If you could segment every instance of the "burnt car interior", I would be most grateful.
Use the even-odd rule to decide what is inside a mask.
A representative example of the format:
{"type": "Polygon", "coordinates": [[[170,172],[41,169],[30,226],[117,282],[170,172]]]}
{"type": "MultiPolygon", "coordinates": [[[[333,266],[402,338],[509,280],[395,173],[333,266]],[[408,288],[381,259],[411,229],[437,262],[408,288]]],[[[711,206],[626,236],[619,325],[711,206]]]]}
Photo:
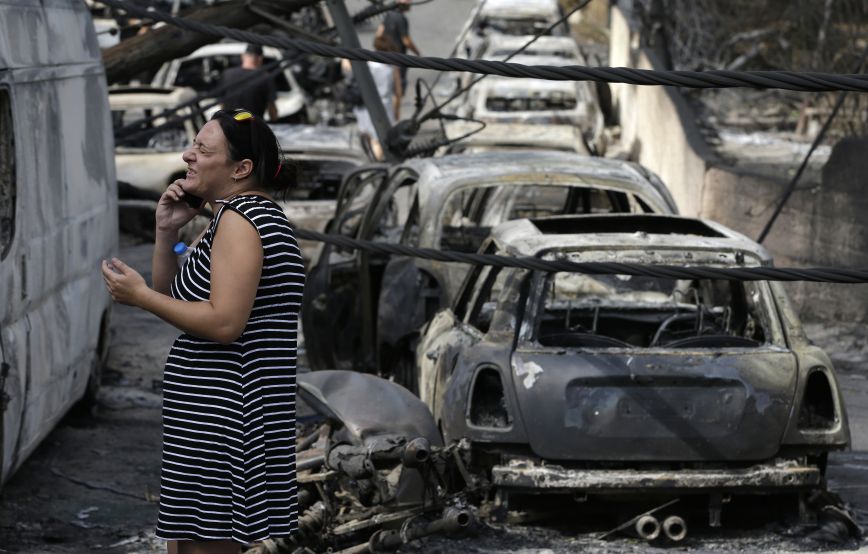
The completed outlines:
{"type": "MultiPolygon", "coordinates": [[[[131,123],[146,120],[134,129],[127,131],[123,146],[133,148],[145,148],[161,152],[170,152],[184,149],[190,143],[191,131],[204,125],[204,119],[200,112],[196,109],[191,120],[170,123],[166,118],[149,119],[165,110],[163,108],[136,108],[124,110],[112,110],[111,114],[114,135],[119,138],[121,130],[131,123]],[[139,132],[158,128],[153,134],[139,134],[139,132]]],[[[191,113],[190,108],[178,112],[182,115],[187,115],[191,113]]],[[[154,92],[150,89],[142,89],[143,92],[154,92]]]]}
{"type": "Polygon", "coordinates": [[[651,208],[637,196],[628,193],[585,186],[536,185],[514,186],[491,186],[469,187],[454,191],[446,200],[440,219],[441,228],[440,249],[464,252],[476,252],[493,227],[501,222],[516,219],[578,214],[635,213],[651,213],[651,208]]]}
{"type": "Polygon", "coordinates": [[[715,280],[681,280],[622,275],[593,276],[573,273],[554,273],[547,277],[535,336],[542,346],[597,348],[619,347],[634,348],[724,348],[728,347],[755,348],[767,343],[770,336],[762,303],[762,283],[715,280]]]}
{"type": "Polygon", "coordinates": [[[309,160],[299,159],[288,152],[287,154],[295,171],[295,184],[288,189],[287,200],[334,200],[337,196],[340,187],[345,175],[355,168],[355,164],[336,160],[309,160]]]}

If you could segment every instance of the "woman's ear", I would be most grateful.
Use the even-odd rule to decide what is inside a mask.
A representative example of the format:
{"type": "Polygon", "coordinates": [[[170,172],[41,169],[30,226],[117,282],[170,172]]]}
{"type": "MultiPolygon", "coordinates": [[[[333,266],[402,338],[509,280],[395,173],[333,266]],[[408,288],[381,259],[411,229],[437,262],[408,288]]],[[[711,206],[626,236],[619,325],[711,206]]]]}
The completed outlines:
{"type": "Polygon", "coordinates": [[[244,159],[236,164],[232,177],[237,180],[246,178],[250,176],[252,172],[253,166],[253,162],[249,159],[244,159]]]}

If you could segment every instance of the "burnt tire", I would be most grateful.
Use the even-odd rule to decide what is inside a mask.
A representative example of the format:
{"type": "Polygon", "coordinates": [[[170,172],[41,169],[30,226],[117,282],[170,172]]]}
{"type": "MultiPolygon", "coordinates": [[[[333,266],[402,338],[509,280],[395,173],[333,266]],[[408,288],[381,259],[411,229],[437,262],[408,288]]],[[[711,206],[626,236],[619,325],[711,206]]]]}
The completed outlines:
{"type": "Polygon", "coordinates": [[[84,392],[82,396],[73,406],[72,411],[78,415],[95,415],[98,405],[98,394],[102,379],[103,369],[105,367],[108,355],[109,331],[109,313],[107,312],[103,315],[101,323],[98,342],[94,357],[92,361],[87,384],[84,392]]]}

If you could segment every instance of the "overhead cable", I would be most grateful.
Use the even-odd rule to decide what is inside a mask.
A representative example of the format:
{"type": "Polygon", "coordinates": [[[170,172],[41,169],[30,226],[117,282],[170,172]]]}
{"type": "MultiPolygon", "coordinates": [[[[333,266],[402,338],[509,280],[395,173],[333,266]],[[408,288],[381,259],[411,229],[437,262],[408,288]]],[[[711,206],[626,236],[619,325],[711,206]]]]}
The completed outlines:
{"type": "Polygon", "coordinates": [[[267,35],[179,18],[162,12],[142,9],[125,0],[98,0],[105,4],[143,18],[156,19],[192,31],[245,42],[287,49],[295,49],[304,53],[362,61],[372,61],[403,67],[445,71],[456,71],[512,77],[562,81],[595,81],[641,85],[660,85],[693,88],[730,88],[735,87],[783,89],[797,91],[832,91],[841,90],[868,92],[868,74],[839,74],[818,72],[709,70],[705,71],[663,71],[622,68],[575,66],[531,66],[500,61],[411,56],[406,54],[340,47],[298,39],[267,35]]]}

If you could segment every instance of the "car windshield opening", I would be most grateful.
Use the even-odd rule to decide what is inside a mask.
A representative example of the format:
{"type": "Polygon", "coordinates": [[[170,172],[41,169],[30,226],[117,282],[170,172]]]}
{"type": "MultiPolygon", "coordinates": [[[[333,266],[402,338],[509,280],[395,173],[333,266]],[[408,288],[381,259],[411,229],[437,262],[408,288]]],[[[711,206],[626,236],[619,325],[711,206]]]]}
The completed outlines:
{"type": "Polygon", "coordinates": [[[467,252],[476,252],[493,227],[505,221],[526,218],[535,218],[560,215],[614,213],[643,213],[642,209],[633,196],[623,192],[580,185],[512,184],[508,185],[484,185],[462,188],[452,192],[446,200],[440,219],[440,249],[467,252]]]}
{"type": "Polygon", "coordinates": [[[589,275],[559,272],[550,275],[546,278],[536,336],[542,346],[598,348],[616,347],[665,348],[752,348],[770,342],[770,311],[764,299],[766,287],[765,283],[701,279],[691,280],[666,279],[624,275],[589,275]]]}
{"type": "Polygon", "coordinates": [[[489,16],[480,22],[479,28],[485,29],[508,35],[535,35],[541,31],[545,30],[550,24],[546,19],[529,17],[525,18],[517,18],[493,17],[489,16]]]}
{"type": "Polygon", "coordinates": [[[189,110],[182,110],[170,119],[162,117],[150,120],[152,116],[163,111],[163,108],[136,108],[138,109],[116,110],[111,111],[113,127],[116,136],[125,126],[135,122],[141,122],[136,128],[128,131],[122,145],[126,147],[137,148],[146,148],[158,152],[179,152],[185,149],[191,142],[191,133],[185,127],[184,121],[173,120],[176,116],[189,116],[189,110]],[[138,133],[148,130],[155,130],[150,134],[138,133]]]}
{"type": "Polygon", "coordinates": [[[331,160],[293,160],[288,165],[295,170],[295,185],[289,188],[287,195],[287,200],[335,200],[341,184],[345,175],[356,167],[354,163],[331,160]]]}

